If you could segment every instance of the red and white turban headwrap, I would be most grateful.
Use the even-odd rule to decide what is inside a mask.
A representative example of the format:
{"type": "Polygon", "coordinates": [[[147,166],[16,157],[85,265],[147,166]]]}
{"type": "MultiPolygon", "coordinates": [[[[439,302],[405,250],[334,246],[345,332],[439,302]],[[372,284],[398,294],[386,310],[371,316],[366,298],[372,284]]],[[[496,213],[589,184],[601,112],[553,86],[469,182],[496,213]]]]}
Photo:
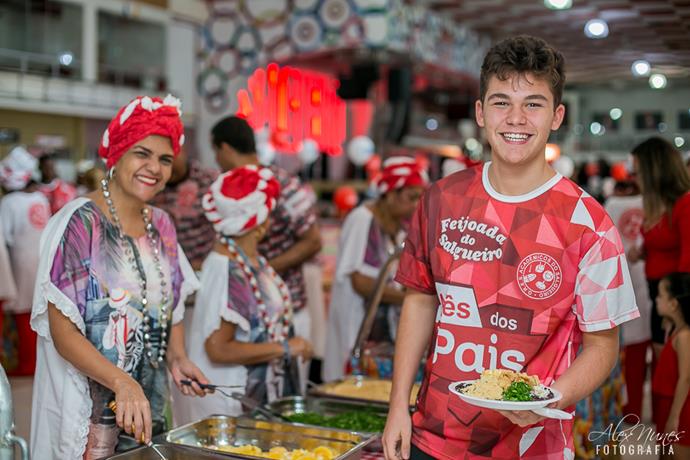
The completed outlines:
{"type": "Polygon", "coordinates": [[[0,184],[4,186],[7,190],[12,191],[22,190],[27,186],[36,170],[39,161],[22,146],[16,146],[0,163],[0,184]]]}
{"type": "Polygon", "coordinates": [[[393,156],[384,161],[382,170],[373,180],[373,185],[381,196],[390,191],[407,187],[420,186],[424,187],[430,182],[427,174],[417,163],[413,158],[401,156],[393,156]]]}
{"type": "Polygon", "coordinates": [[[227,237],[240,236],[248,232],[260,224],[264,223],[275,206],[280,192],[280,185],[270,169],[250,165],[231,170],[219,176],[202,199],[202,204],[207,218],[213,225],[217,233],[227,237]]]}
{"type": "Polygon", "coordinates": [[[184,142],[184,132],[181,117],[181,101],[169,94],[164,98],[144,96],[135,98],[127,105],[121,108],[105,130],[98,153],[106,162],[106,166],[109,170],[135,143],[151,135],[158,135],[170,138],[174,155],[178,154],[184,142]]]}

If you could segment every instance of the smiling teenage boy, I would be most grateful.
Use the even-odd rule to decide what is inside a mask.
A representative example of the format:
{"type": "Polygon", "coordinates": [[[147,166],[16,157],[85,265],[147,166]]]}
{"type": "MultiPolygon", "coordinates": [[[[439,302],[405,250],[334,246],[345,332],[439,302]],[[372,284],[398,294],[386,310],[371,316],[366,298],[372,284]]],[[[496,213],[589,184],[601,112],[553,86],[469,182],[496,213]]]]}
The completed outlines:
{"type": "Polygon", "coordinates": [[[476,103],[477,123],[484,129],[491,148],[491,162],[452,175],[432,185],[422,198],[409,231],[396,280],[408,288],[397,337],[393,386],[389,416],[383,439],[386,458],[509,459],[573,459],[572,422],[543,418],[530,411],[501,412],[469,405],[447,390],[452,381],[476,379],[484,369],[503,368],[539,376],[540,381],[559,390],[564,398],[553,406],[571,412],[575,403],[599,386],[616,362],[619,347],[617,325],[639,316],[619,235],[601,206],[575,184],[555,172],[545,160],[545,147],[550,131],[558,129],[566,112],[561,99],[565,79],[563,55],[539,38],[520,36],[501,41],[488,52],[481,69],[480,98],[476,103]],[[428,344],[430,348],[415,415],[408,415],[408,398],[418,364],[428,344]]]}

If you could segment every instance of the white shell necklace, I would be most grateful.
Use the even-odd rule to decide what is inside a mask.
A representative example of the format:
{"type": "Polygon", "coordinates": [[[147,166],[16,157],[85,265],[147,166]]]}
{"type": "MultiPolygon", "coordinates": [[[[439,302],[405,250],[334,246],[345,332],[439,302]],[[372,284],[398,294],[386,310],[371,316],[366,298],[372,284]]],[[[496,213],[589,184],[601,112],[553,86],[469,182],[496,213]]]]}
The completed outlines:
{"type": "Polygon", "coordinates": [[[118,235],[125,244],[125,254],[133,272],[139,274],[139,285],[141,289],[141,302],[143,306],[143,321],[144,345],[149,362],[153,368],[157,368],[164,361],[167,345],[167,329],[170,318],[168,307],[169,293],[166,288],[167,284],[160,260],[159,253],[157,232],[149,216],[150,211],[146,205],[141,211],[142,217],[145,227],[147,239],[160,280],[162,292],[159,320],[161,331],[161,340],[159,350],[155,356],[152,350],[151,324],[153,320],[147,296],[147,280],[143,265],[138,263],[133,251],[134,241],[124,235],[109,189],[109,181],[104,178],[101,182],[102,192],[118,235]]]}
{"type": "Polygon", "coordinates": [[[258,314],[268,336],[271,342],[284,342],[288,338],[292,314],[292,307],[289,290],[282,279],[268,263],[265,258],[259,255],[258,258],[260,266],[266,269],[268,275],[276,284],[280,292],[284,308],[282,312],[281,317],[273,321],[268,313],[264,297],[260,289],[255,275],[249,264],[249,261],[247,257],[231,238],[221,236],[221,240],[226,246],[230,254],[239,264],[248,280],[257,303],[258,314]],[[281,322],[281,327],[276,327],[277,322],[281,322]]]}

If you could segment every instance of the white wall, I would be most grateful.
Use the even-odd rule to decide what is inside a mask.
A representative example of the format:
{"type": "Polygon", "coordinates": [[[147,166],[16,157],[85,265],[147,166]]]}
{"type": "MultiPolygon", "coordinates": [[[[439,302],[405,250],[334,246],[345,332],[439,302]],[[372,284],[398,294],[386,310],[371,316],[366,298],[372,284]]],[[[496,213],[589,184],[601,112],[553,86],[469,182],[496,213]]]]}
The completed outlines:
{"type": "Polygon", "coordinates": [[[669,82],[669,86],[662,90],[653,90],[640,84],[631,84],[621,88],[599,87],[579,88],[576,92],[578,96],[579,117],[570,124],[579,123],[585,130],[580,139],[583,151],[597,152],[609,152],[614,155],[627,154],[633,146],[651,136],[656,135],[672,140],[677,136],[685,137],[684,149],[690,148],[690,131],[680,131],[678,124],[678,113],[690,111],[690,87],[682,87],[677,80],[669,82]],[[623,112],[617,132],[608,132],[602,136],[592,136],[588,130],[595,114],[608,113],[614,107],[620,108],[623,112]],[[668,126],[665,132],[650,130],[642,131],[635,129],[635,116],[637,112],[646,112],[648,111],[660,111],[663,115],[663,121],[668,126]]]}
{"type": "Polygon", "coordinates": [[[195,57],[198,31],[195,24],[174,20],[167,26],[167,55],[166,72],[169,91],[182,100],[184,113],[194,114],[198,113],[198,99],[195,86],[195,76],[197,72],[197,65],[195,57]]]}

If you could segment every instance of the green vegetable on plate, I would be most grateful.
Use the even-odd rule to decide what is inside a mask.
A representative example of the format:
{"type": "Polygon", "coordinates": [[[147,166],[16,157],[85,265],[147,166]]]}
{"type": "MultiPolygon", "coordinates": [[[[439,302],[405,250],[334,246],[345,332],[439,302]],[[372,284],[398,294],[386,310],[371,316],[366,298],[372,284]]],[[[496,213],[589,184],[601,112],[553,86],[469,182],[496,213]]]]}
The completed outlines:
{"type": "Polygon", "coordinates": [[[523,382],[514,382],[503,392],[503,400],[508,401],[532,401],[531,391],[531,387],[527,383],[523,382]]]}

